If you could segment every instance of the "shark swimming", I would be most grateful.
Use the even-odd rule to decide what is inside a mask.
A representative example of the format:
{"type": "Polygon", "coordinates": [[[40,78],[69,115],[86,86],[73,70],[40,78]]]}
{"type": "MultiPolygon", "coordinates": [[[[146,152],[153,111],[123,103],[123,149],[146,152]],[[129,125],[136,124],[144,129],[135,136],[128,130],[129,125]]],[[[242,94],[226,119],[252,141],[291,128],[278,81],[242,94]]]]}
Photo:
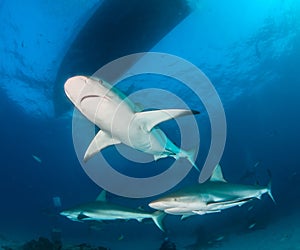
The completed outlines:
{"type": "Polygon", "coordinates": [[[204,183],[193,186],[187,187],[151,202],[149,205],[152,208],[163,211],[166,213],[176,215],[181,215],[182,219],[194,215],[203,215],[203,214],[220,212],[222,210],[237,206],[240,206],[256,198],[260,199],[263,194],[267,193],[271,198],[275,203],[275,201],[271,193],[271,182],[266,186],[257,186],[237,184],[228,183],[224,178],[222,173],[221,166],[217,165],[210,179],[204,183]]]}
{"type": "Polygon", "coordinates": [[[198,170],[194,160],[195,156],[195,151],[186,151],[177,147],[165,134],[157,125],[162,122],[175,118],[188,115],[198,114],[199,112],[190,110],[180,109],[171,109],[147,111],[143,112],[120,91],[103,80],[84,76],[75,76],[67,80],[64,86],[65,92],[67,96],[79,111],[89,120],[98,126],[100,130],[91,142],[84,156],[84,161],[86,162],[97,153],[103,149],[109,146],[123,143],[137,150],[153,155],[155,160],[167,157],[172,157],[176,159],[185,158],[198,170]]]}
{"type": "Polygon", "coordinates": [[[166,214],[160,211],[152,213],[147,212],[140,209],[135,209],[122,206],[106,202],[106,191],[102,191],[98,197],[96,201],[91,202],[79,205],[61,212],[60,215],[65,216],[71,220],[80,222],[89,221],[96,221],[121,220],[126,220],[134,219],[141,222],[145,219],[151,218],[160,230],[164,231],[163,223],[162,222],[166,214]]]}

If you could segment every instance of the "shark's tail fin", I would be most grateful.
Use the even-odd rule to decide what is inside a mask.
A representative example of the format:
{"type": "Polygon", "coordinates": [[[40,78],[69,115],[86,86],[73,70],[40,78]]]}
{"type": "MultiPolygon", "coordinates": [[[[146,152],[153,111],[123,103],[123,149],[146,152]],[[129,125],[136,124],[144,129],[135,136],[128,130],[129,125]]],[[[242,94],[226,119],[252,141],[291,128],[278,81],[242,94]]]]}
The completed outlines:
{"type": "Polygon", "coordinates": [[[267,192],[270,197],[274,203],[275,205],[276,203],[276,202],[271,192],[271,187],[272,183],[271,180],[270,180],[267,187],[267,192]]]}
{"type": "Polygon", "coordinates": [[[267,187],[267,192],[271,199],[273,200],[274,204],[276,204],[276,202],[271,192],[272,181],[271,174],[270,170],[268,168],[268,174],[270,178],[270,180],[267,187]]]}
{"type": "Polygon", "coordinates": [[[163,223],[163,220],[166,215],[164,212],[161,211],[157,211],[152,214],[152,218],[155,224],[158,226],[160,230],[164,232],[165,231],[163,223]]]}

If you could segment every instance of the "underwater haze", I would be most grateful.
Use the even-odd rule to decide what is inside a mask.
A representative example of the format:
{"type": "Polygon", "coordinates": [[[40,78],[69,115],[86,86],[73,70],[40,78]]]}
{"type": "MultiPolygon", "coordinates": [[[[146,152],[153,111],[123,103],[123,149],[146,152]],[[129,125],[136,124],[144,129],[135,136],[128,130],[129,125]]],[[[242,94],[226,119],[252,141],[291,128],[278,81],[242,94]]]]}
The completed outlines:
{"type": "MultiPolygon", "coordinates": [[[[7,249],[127,249],[163,250],[172,249],[186,250],[209,249],[300,249],[300,168],[299,164],[300,118],[300,79],[299,75],[300,55],[300,0],[226,0],[151,0],[147,1],[131,0],[74,0],[70,1],[0,0],[0,68],[1,160],[0,185],[1,195],[0,218],[0,247],[7,249]],[[210,81],[220,99],[226,120],[226,142],[220,162],[224,177],[230,183],[265,186],[270,182],[275,203],[266,194],[245,204],[216,213],[192,216],[182,221],[179,216],[167,214],[164,220],[164,233],[151,221],[122,220],[106,221],[83,220],[83,212],[73,221],[61,215],[62,211],[80,204],[94,201],[103,189],[88,175],[74,141],[74,119],[82,121],[88,126],[94,126],[77,111],[65,93],[64,84],[70,77],[80,75],[91,76],[100,68],[117,59],[136,53],[144,53],[174,56],[200,69],[210,81]]],[[[204,100],[198,97],[204,93],[196,93],[176,79],[168,76],[145,72],[122,79],[124,75],[133,71],[139,63],[147,69],[140,57],[136,57],[117,71],[111,72],[106,81],[117,82],[117,88],[134,101],[139,110],[187,108],[201,112],[192,116],[198,127],[192,131],[189,117],[178,118],[187,129],[187,140],[183,147],[187,151],[195,148],[200,140],[195,164],[202,170],[210,148],[212,138],[220,136],[222,131],[212,132],[212,117],[205,103],[214,111],[218,107],[213,98],[204,100]],[[148,89],[147,93],[135,97],[134,93],[148,89]]],[[[155,212],[148,204],[166,194],[197,183],[200,173],[185,159],[164,158],[154,161],[153,156],[122,145],[105,148],[89,161],[97,162],[101,154],[114,170],[124,175],[141,180],[153,177],[170,169],[175,161],[187,171],[178,183],[164,192],[137,198],[124,197],[112,192],[107,193],[107,202],[149,213],[155,212]],[[142,154],[146,162],[134,161],[142,154]]],[[[181,127],[177,119],[159,123],[159,127],[177,147],[182,144],[181,127]]],[[[178,66],[177,76],[188,74],[178,66]]],[[[121,183],[118,188],[124,191],[128,186],[121,183]]],[[[108,177],[106,181],[119,185],[108,177]]],[[[81,130],[80,136],[85,137],[85,133],[81,130]]],[[[89,145],[82,144],[85,151],[89,145]]],[[[172,179],[165,179],[167,185],[172,179]]]]}

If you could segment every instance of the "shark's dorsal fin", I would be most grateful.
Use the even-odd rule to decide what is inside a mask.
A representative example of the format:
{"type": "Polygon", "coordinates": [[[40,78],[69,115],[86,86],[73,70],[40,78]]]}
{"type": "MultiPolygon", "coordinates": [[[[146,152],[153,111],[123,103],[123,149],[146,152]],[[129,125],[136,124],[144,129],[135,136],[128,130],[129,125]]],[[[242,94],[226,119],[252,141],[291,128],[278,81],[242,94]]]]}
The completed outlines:
{"type": "Polygon", "coordinates": [[[137,113],[135,118],[138,122],[146,124],[145,125],[145,127],[148,132],[152,130],[152,128],[159,124],[159,123],[172,119],[179,117],[188,115],[199,114],[199,112],[197,111],[188,110],[180,109],[168,109],[164,110],[158,110],[148,111],[137,113]]]}
{"type": "Polygon", "coordinates": [[[134,111],[137,112],[142,112],[140,111],[144,110],[144,108],[142,104],[140,103],[134,103],[134,111]]]}
{"type": "Polygon", "coordinates": [[[106,202],[106,191],[104,190],[97,196],[96,201],[99,201],[106,202]]]}
{"type": "Polygon", "coordinates": [[[226,181],[223,176],[221,166],[218,164],[215,168],[213,173],[210,179],[210,181],[219,182],[226,182],[226,181]]]}

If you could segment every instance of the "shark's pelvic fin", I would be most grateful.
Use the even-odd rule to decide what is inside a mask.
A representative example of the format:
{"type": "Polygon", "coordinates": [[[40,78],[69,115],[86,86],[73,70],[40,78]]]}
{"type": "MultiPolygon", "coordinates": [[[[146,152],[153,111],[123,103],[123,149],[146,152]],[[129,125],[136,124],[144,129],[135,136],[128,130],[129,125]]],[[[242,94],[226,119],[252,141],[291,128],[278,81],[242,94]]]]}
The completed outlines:
{"type": "Polygon", "coordinates": [[[167,109],[165,110],[159,110],[149,111],[137,113],[135,119],[136,119],[140,122],[145,124],[145,127],[148,132],[152,130],[152,128],[159,124],[159,123],[172,119],[179,117],[188,115],[199,114],[199,112],[197,111],[178,109],[167,109]]]}
{"type": "Polygon", "coordinates": [[[223,176],[222,170],[220,165],[218,164],[215,168],[213,173],[210,179],[210,181],[221,182],[226,182],[226,181],[223,176]]]}
{"type": "Polygon", "coordinates": [[[156,161],[160,159],[168,157],[170,155],[164,154],[160,154],[158,155],[154,155],[154,160],[156,161]]]}
{"type": "Polygon", "coordinates": [[[191,216],[197,215],[194,213],[190,214],[185,214],[181,216],[181,220],[184,220],[190,217],[191,216]]]}
{"type": "Polygon", "coordinates": [[[100,191],[102,192],[97,196],[96,201],[99,201],[106,202],[107,198],[106,200],[106,190],[102,190],[104,191],[100,191]]]}
{"type": "Polygon", "coordinates": [[[111,135],[106,132],[105,132],[102,130],[100,130],[94,138],[90,144],[84,156],[84,162],[87,162],[90,158],[103,149],[111,145],[113,145],[121,143],[121,142],[111,137],[111,135]]]}

